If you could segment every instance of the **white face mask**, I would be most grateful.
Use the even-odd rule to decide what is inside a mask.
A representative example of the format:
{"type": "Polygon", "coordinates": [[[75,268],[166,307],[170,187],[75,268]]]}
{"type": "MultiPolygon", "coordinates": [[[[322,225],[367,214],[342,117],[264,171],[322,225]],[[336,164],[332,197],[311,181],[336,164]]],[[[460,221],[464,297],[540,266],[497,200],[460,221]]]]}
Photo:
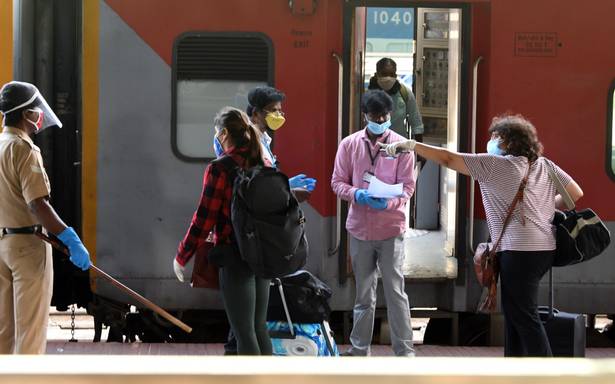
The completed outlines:
{"type": "Polygon", "coordinates": [[[387,91],[391,89],[395,84],[397,80],[397,78],[392,76],[386,76],[384,77],[377,77],[377,81],[379,86],[384,90],[387,91]]]}
{"type": "Polygon", "coordinates": [[[27,110],[29,112],[33,112],[39,114],[36,116],[38,116],[36,121],[32,121],[32,120],[26,118],[25,120],[27,121],[34,126],[35,130],[38,131],[42,128],[43,122],[44,113],[43,112],[40,108],[36,108],[27,110]]]}

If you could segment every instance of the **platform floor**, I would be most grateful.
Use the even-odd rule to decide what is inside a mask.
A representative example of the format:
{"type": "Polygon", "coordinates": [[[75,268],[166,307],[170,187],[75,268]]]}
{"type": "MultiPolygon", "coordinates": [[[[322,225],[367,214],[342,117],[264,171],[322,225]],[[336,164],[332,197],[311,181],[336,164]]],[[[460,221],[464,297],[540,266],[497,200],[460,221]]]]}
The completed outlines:
{"type": "Polygon", "coordinates": [[[544,359],[464,358],[428,357],[407,359],[379,357],[365,358],[327,358],[239,357],[195,356],[108,356],[92,355],[48,356],[0,356],[0,384],[169,384],[249,384],[282,383],[305,384],[398,384],[402,383],[425,384],[568,384],[615,383],[615,359],[544,359]]]}
{"type": "MultiPolygon", "coordinates": [[[[175,343],[171,344],[127,343],[95,343],[83,341],[74,342],[56,341],[48,341],[47,354],[53,355],[62,354],[74,354],[85,355],[89,354],[106,355],[181,355],[204,356],[222,356],[224,351],[223,344],[183,344],[175,343]]],[[[459,347],[428,345],[416,345],[417,357],[503,357],[503,351],[502,347],[459,347]]],[[[615,348],[587,348],[585,357],[593,359],[615,358],[615,348]]],[[[394,356],[390,346],[384,345],[372,345],[372,356],[394,356]]],[[[347,350],[348,345],[339,345],[340,351],[347,350]]]]}

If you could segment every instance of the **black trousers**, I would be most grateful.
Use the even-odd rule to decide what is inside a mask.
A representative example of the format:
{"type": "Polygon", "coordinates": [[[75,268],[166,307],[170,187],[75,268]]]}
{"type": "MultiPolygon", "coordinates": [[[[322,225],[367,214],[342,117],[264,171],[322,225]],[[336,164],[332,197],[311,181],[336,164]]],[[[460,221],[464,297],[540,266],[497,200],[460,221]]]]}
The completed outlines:
{"type": "Polygon", "coordinates": [[[517,357],[528,356],[543,357],[552,356],[551,350],[546,332],[540,319],[537,308],[539,282],[552,265],[554,255],[554,251],[503,251],[498,253],[498,259],[500,264],[501,302],[505,320],[505,356],[517,357]]]}

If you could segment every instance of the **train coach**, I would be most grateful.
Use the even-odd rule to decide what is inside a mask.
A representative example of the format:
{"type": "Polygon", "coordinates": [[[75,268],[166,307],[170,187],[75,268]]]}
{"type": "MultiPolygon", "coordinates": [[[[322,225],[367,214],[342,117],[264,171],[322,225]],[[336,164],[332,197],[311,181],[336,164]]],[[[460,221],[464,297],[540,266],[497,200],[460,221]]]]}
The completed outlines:
{"type": "MultiPolygon", "coordinates": [[[[358,102],[378,57],[394,57],[399,64],[398,72],[415,93],[425,127],[424,142],[467,152],[484,152],[491,117],[506,112],[522,113],[536,125],[547,156],[557,162],[577,180],[586,193],[579,206],[594,208],[612,232],[615,228],[615,151],[613,104],[615,77],[615,25],[599,16],[615,13],[615,2],[604,0],[573,1],[495,0],[438,1],[356,0],[181,0],[3,0],[0,4],[0,80],[19,79],[36,83],[62,119],[65,128],[45,131],[38,137],[52,181],[54,204],[71,225],[79,228],[96,264],[140,293],[196,325],[203,319],[210,319],[223,307],[217,291],[192,288],[175,280],[171,262],[199,197],[203,169],[213,157],[213,114],[226,104],[246,108],[248,90],[257,85],[271,85],[284,91],[287,122],[274,136],[274,149],[285,174],[307,173],[320,181],[309,201],[303,204],[311,250],[306,267],[333,288],[332,310],[348,314],[353,307],[354,287],[344,226],[348,206],[337,200],[329,185],[337,146],[342,138],[362,128],[358,102]]],[[[469,340],[490,326],[474,316],[481,291],[472,273],[473,246],[488,236],[479,192],[471,181],[428,162],[419,176],[406,243],[406,289],[414,308],[431,308],[429,315],[450,317],[455,342],[469,340]]],[[[111,324],[115,339],[134,332],[149,339],[168,336],[168,325],[147,311],[131,308],[131,300],[93,275],[81,274],[57,256],[53,304],[63,309],[74,303],[88,308],[98,324],[111,324]]],[[[555,270],[555,303],[559,309],[588,314],[614,313],[615,249],[611,245],[602,256],[587,263],[555,270]]],[[[546,284],[540,295],[546,301],[546,284]]]]}

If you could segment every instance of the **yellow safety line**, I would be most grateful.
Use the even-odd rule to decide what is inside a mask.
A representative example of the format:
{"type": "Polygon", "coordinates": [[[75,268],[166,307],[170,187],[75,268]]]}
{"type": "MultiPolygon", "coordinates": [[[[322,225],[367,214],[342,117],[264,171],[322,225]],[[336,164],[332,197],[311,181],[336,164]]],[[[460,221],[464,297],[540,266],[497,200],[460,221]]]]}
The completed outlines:
{"type": "Polygon", "coordinates": [[[0,59],[0,86],[13,79],[13,11],[12,9],[13,1],[5,0],[0,0],[0,50],[1,54],[0,59]]]}
{"type": "MultiPolygon", "coordinates": [[[[100,0],[85,0],[83,4],[83,40],[82,44],[83,54],[83,69],[82,80],[83,108],[82,165],[82,234],[85,245],[90,252],[92,261],[96,264],[97,184],[97,155],[98,121],[99,76],[98,72],[99,62],[99,42],[100,0]]],[[[91,277],[90,283],[92,290],[95,290],[95,280],[91,277]]]]}

